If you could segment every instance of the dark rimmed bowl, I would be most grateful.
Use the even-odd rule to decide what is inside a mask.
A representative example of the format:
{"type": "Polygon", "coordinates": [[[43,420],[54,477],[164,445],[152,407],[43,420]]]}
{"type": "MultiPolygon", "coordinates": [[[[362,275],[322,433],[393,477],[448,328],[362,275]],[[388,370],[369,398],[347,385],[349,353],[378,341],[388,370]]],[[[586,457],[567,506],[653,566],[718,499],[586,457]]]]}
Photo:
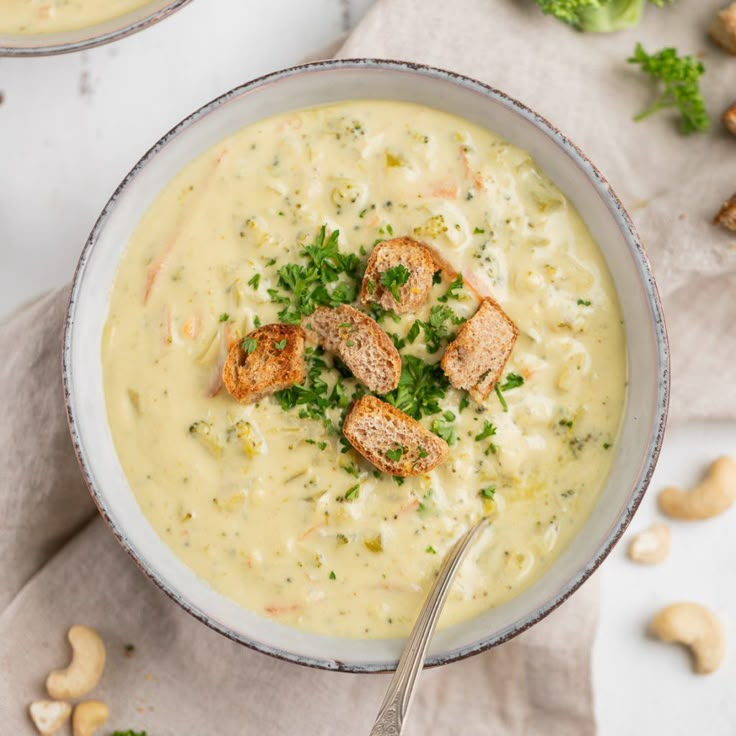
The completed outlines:
{"type": "Polygon", "coordinates": [[[0,57],[39,56],[55,55],[84,50],[118,40],[149,27],[166,18],[190,2],[192,0],[152,0],[138,9],[104,22],[79,29],[55,33],[41,34],[0,34],[0,57]]]}
{"type": "Polygon", "coordinates": [[[161,190],[189,161],[235,131],[260,119],[296,109],[354,99],[390,99],[426,105],[453,113],[491,130],[529,152],[578,209],[601,248],[616,287],[625,322],[628,353],[628,398],[609,478],[597,504],[580,533],[540,579],[514,599],[471,620],[436,633],[430,648],[428,666],[449,663],[503,643],[541,620],[581,586],[617,543],[637,508],[651,478],[663,438],[669,395],[669,354],[661,307],[649,262],[628,214],[600,172],[575,145],[543,118],[507,95],[475,80],[437,69],[401,62],[359,59],[319,62],[288,69],[251,81],[204,106],[163,137],[134,167],[107,203],[84,248],[73,284],[64,337],[63,370],[70,429],[81,467],[94,499],[113,532],[142,570],[182,607],[204,623],[235,641],[283,659],[320,668],[358,672],[393,670],[403,643],[399,640],[351,640],[306,633],[260,617],[214,591],[179,560],[154,531],[140,509],[121,469],[107,422],[100,355],[101,339],[117,264],[139,219],[161,190]]]}

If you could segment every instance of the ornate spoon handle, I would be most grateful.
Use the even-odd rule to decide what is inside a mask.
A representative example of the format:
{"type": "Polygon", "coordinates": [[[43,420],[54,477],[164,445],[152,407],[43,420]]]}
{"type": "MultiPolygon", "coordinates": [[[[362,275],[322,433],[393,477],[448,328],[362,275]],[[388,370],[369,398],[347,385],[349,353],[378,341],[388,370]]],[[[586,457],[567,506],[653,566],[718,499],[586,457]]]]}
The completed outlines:
{"type": "Polygon", "coordinates": [[[489,524],[489,519],[485,516],[458,540],[446,558],[435,582],[423,606],[402,654],[372,730],[369,736],[399,736],[402,732],[405,719],[409,710],[416,687],[416,683],[424,663],[428,646],[455,576],[468,550],[478,535],[489,524]]]}

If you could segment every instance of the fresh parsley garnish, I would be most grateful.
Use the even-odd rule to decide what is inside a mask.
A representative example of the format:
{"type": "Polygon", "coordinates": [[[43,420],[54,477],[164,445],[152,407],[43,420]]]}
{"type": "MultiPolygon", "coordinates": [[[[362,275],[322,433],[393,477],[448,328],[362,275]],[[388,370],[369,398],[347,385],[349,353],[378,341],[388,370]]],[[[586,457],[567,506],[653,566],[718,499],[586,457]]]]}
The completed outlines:
{"type": "Polygon", "coordinates": [[[591,306],[592,301],[579,298],[577,301],[577,305],[584,306],[591,306]]]}
{"type": "Polygon", "coordinates": [[[710,126],[710,119],[699,86],[699,80],[705,71],[703,63],[692,55],[679,56],[675,48],[665,48],[654,54],[648,54],[639,42],[633,56],[628,59],[629,63],[638,64],[643,72],[650,76],[659,83],[659,93],[654,102],[633,119],[639,121],[658,111],[669,108],[677,108],[680,114],[680,130],[683,135],[707,131],[710,126]]]}
{"type": "Polygon", "coordinates": [[[455,419],[455,415],[449,411],[445,411],[441,419],[437,419],[432,422],[431,429],[432,431],[443,439],[450,445],[454,445],[457,441],[457,433],[455,427],[452,423],[455,419]]]}
{"type": "Polygon", "coordinates": [[[457,275],[450,284],[446,293],[438,298],[438,301],[445,303],[450,299],[454,299],[456,300],[460,298],[458,293],[463,287],[464,283],[462,274],[457,274],[457,275]]]}
{"type": "Polygon", "coordinates": [[[422,359],[415,356],[407,355],[403,359],[403,365],[398,387],[385,396],[385,400],[415,419],[420,419],[424,416],[440,413],[441,409],[438,402],[444,397],[450,385],[446,376],[438,363],[432,364],[425,363],[422,359]]]}
{"type": "Polygon", "coordinates": [[[257,273],[246,283],[250,286],[255,290],[257,290],[260,283],[261,276],[260,273],[257,273]]]}
{"type": "Polygon", "coordinates": [[[330,373],[330,369],[324,359],[324,351],[320,348],[307,348],[305,354],[307,365],[307,376],[305,382],[280,391],[275,394],[283,410],[288,410],[300,406],[299,417],[321,421],[331,434],[338,434],[338,428],[327,413],[333,409],[344,409],[354,399],[358,398],[365,390],[358,385],[350,398],[342,382],[338,380],[331,390],[323,375],[330,373]]]}
{"type": "Polygon", "coordinates": [[[520,387],[524,384],[524,378],[520,375],[513,373],[507,374],[505,382],[501,385],[500,390],[504,392],[520,387]]]}
{"type": "Polygon", "coordinates": [[[388,459],[393,462],[398,462],[401,458],[405,451],[403,447],[397,447],[392,449],[387,450],[385,454],[388,459]]]}
{"type": "Polygon", "coordinates": [[[351,502],[359,498],[360,486],[361,485],[357,484],[347,490],[344,497],[346,502],[351,502]]]}
{"type": "Polygon", "coordinates": [[[496,427],[489,421],[485,420],[483,430],[479,434],[475,435],[475,441],[481,441],[489,437],[496,435],[496,427]]]}
{"type": "Polygon", "coordinates": [[[312,314],[318,306],[328,306],[333,307],[346,303],[351,303],[356,299],[361,272],[361,260],[357,255],[340,253],[338,243],[339,231],[333,231],[328,238],[326,234],[326,226],[323,225],[312,243],[304,246],[300,253],[304,263],[292,263],[281,266],[278,270],[278,289],[269,289],[268,293],[272,302],[285,305],[278,313],[279,319],[283,322],[298,324],[303,316],[312,314]]]}
{"type": "Polygon", "coordinates": [[[242,340],[241,346],[244,352],[245,352],[249,355],[253,353],[256,349],[258,345],[258,339],[251,337],[247,337],[242,340]]]}
{"type": "Polygon", "coordinates": [[[490,486],[485,488],[481,489],[480,496],[486,499],[493,499],[495,494],[495,487],[490,486]]]}
{"type": "Polygon", "coordinates": [[[332,580],[336,580],[336,575],[334,571],[331,571],[329,575],[329,579],[332,580]]]}
{"type": "Polygon", "coordinates": [[[506,377],[506,381],[502,384],[496,383],[494,390],[502,406],[504,412],[508,412],[508,405],[502,393],[503,392],[517,388],[524,384],[524,378],[518,374],[510,373],[506,377]]]}
{"type": "Polygon", "coordinates": [[[227,322],[229,319],[229,314],[225,312],[223,312],[219,317],[219,322],[227,322]]]}
{"type": "Polygon", "coordinates": [[[436,549],[431,545],[430,545],[426,547],[425,552],[429,554],[436,554],[436,549]]]}
{"type": "Polygon", "coordinates": [[[281,351],[285,349],[287,342],[286,338],[283,339],[279,341],[275,341],[272,346],[277,350],[281,351]]]}
{"type": "Polygon", "coordinates": [[[404,265],[401,264],[389,269],[381,274],[380,281],[381,285],[389,289],[396,302],[400,302],[400,297],[399,288],[408,282],[410,275],[410,271],[404,265]]]}

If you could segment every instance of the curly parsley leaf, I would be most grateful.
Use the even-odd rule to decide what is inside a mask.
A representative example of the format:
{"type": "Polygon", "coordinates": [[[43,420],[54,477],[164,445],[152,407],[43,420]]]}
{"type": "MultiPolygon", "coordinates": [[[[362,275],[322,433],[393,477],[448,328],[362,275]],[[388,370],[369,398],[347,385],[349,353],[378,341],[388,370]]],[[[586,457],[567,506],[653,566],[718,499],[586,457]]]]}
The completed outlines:
{"type": "Polygon", "coordinates": [[[410,272],[404,265],[401,264],[389,269],[381,274],[380,283],[390,291],[396,302],[400,302],[400,295],[399,288],[408,282],[410,276],[410,272]]]}
{"type": "Polygon", "coordinates": [[[689,55],[679,56],[675,48],[666,48],[654,54],[648,54],[639,42],[633,55],[627,62],[639,65],[642,71],[659,83],[659,95],[650,106],[633,119],[639,121],[663,109],[676,108],[680,114],[680,130],[683,135],[708,131],[711,122],[699,86],[699,80],[706,70],[703,63],[694,57],[689,55]]]}
{"type": "Polygon", "coordinates": [[[357,295],[362,265],[361,259],[357,255],[340,253],[338,243],[339,231],[333,231],[328,238],[324,224],[312,243],[305,245],[300,253],[304,262],[285,264],[278,269],[278,289],[269,289],[268,293],[272,302],[285,305],[278,314],[280,321],[288,323],[299,323],[304,315],[312,314],[318,306],[327,306],[334,307],[340,304],[353,302],[357,295]]]}
{"type": "Polygon", "coordinates": [[[385,396],[385,400],[419,421],[423,416],[441,413],[439,402],[445,395],[450,386],[449,381],[438,363],[430,364],[415,356],[407,355],[403,359],[403,365],[398,387],[385,396]]]}

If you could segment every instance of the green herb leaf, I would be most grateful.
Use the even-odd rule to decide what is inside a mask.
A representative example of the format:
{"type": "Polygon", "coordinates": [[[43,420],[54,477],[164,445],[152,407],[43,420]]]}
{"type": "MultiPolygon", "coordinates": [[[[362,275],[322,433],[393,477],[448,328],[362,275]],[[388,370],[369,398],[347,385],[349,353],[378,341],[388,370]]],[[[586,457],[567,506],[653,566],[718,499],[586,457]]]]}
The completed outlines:
{"type": "Polygon", "coordinates": [[[281,351],[285,349],[287,342],[286,338],[285,338],[280,341],[276,341],[273,343],[273,347],[277,350],[281,351]]]}
{"type": "Polygon", "coordinates": [[[384,287],[388,288],[395,300],[399,303],[400,299],[399,287],[407,283],[410,276],[410,272],[404,265],[400,264],[381,273],[380,282],[384,287]]]}
{"type": "Polygon", "coordinates": [[[360,486],[358,483],[347,490],[345,494],[345,499],[347,502],[351,502],[359,498],[360,486]]]}
{"type": "Polygon", "coordinates": [[[456,300],[460,298],[458,293],[463,287],[464,283],[462,274],[457,274],[457,275],[450,284],[446,293],[442,296],[438,298],[438,301],[445,303],[450,299],[454,299],[456,300]]]}
{"type": "Polygon", "coordinates": [[[247,283],[255,290],[257,290],[260,283],[261,276],[260,273],[256,273],[247,283]]]}
{"type": "Polygon", "coordinates": [[[336,580],[336,575],[334,571],[331,571],[329,575],[329,579],[332,580],[336,580]]]}
{"type": "Polygon", "coordinates": [[[406,355],[403,359],[403,365],[398,387],[383,398],[387,401],[417,420],[424,416],[441,413],[441,409],[438,402],[445,396],[450,384],[439,363],[429,364],[416,356],[406,355]]]}
{"type": "Polygon", "coordinates": [[[229,314],[225,312],[224,312],[220,315],[219,320],[219,322],[227,322],[229,319],[229,314]]]}
{"type": "Polygon", "coordinates": [[[437,553],[435,548],[432,546],[430,545],[426,547],[425,552],[429,554],[435,554],[437,553]]]}
{"type": "Polygon", "coordinates": [[[520,387],[524,384],[524,378],[518,374],[512,373],[507,374],[505,382],[501,385],[500,390],[504,392],[510,390],[520,387]]]}
{"type": "Polygon", "coordinates": [[[258,345],[258,339],[250,337],[243,338],[241,345],[243,351],[250,355],[255,351],[258,345]]]}
{"type": "Polygon", "coordinates": [[[489,437],[496,435],[496,428],[492,422],[485,420],[483,430],[479,434],[475,435],[475,441],[480,441],[489,437]]]}
{"type": "Polygon", "coordinates": [[[403,447],[398,447],[386,451],[386,456],[390,461],[394,462],[398,462],[401,458],[405,451],[403,447]]]}
{"type": "Polygon", "coordinates": [[[643,72],[659,83],[659,93],[653,103],[633,119],[639,121],[663,109],[676,108],[680,115],[680,132],[684,135],[708,131],[711,122],[699,87],[699,80],[705,71],[704,63],[692,56],[679,56],[675,48],[665,48],[654,54],[648,54],[639,42],[632,57],[628,59],[629,63],[638,64],[643,72]]]}
{"type": "Polygon", "coordinates": [[[443,439],[450,445],[454,445],[457,441],[457,435],[455,426],[446,419],[437,419],[432,422],[431,429],[432,431],[443,439]]]}
{"type": "Polygon", "coordinates": [[[492,486],[490,486],[480,490],[480,496],[486,499],[493,499],[495,494],[495,488],[492,486]]]}

